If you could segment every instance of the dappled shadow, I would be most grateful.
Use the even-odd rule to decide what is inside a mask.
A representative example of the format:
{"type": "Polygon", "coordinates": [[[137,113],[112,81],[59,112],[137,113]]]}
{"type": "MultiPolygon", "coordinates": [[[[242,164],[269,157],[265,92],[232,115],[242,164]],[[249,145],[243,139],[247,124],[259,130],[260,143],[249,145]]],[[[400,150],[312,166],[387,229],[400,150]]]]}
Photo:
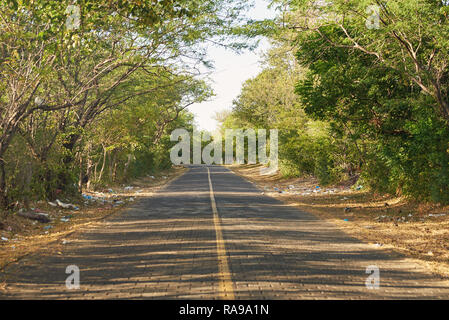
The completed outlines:
{"type": "MultiPolygon", "coordinates": [[[[6,270],[6,281],[10,290],[0,295],[1,298],[56,299],[74,298],[79,299],[215,299],[219,297],[216,237],[211,209],[207,171],[205,167],[199,165],[153,197],[143,199],[121,215],[110,218],[103,224],[76,235],[61,250],[61,254],[52,254],[29,257],[6,270]],[[67,290],[65,268],[70,265],[77,265],[81,271],[81,290],[67,290]]],[[[330,298],[334,299],[409,298],[428,298],[449,297],[447,283],[435,278],[424,269],[402,256],[372,247],[348,236],[329,223],[263,195],[252,185],[221,167],[211,167],[213,187],[221,220],[235,294],[239,299],[301,299],[330,298]],[[381,290],[368,290],[365,285],[366,266],[377,265],[381,271],[381,290]]]]}

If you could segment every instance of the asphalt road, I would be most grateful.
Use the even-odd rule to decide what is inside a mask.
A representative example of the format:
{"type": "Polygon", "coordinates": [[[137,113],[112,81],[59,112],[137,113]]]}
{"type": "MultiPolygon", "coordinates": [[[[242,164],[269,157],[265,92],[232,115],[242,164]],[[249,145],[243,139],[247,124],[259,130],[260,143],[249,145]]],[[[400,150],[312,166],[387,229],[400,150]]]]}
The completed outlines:
{"type": "Polygon", "coordinates": [[[222,167],[197,166],[152,197],[144,198],[122,214],[110,218],[100,224],[77,233],[63,249],[62,254],[44,253],[30,256],[7,268],[5,272],[8,291],[0,293],[0,299],[239,299],[449,299],[449,282],[431,274],[426,268],[410,259],[349,237],[334,225],[262,194],[255,186],[222,167]],[[76,265],[80,271],[80,288],[69,290],[66,286],[66,267],[76,265]],[[379,289],[371,289],[366,286],[368,266],[375,266],[380,270],[379,289]]]}

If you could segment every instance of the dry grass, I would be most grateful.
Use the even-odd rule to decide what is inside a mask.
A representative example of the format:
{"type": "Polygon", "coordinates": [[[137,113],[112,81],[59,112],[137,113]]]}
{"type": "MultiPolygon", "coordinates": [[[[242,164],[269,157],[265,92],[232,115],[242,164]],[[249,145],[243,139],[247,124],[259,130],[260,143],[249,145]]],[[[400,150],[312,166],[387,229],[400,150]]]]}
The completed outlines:
{"type": "Polygon", "coordinates": [[[291,205],[312,213],[324,219],[329,220],[338,226],[349,235],[369,243],[382,245],[383,247],[393,249],[419,260],[431,268],[433,272],[445,277],[449,276],[449,208],[433,204],[422,204],[395,197],[374,194],[367,191],[354,191],[347,187],[334,187],[320,188],[320,192],[307,194],[317,186],[317,182],[313,178],[305,179],[284,179],[279,174],[270,176],[260,176],[260,167],[255,165],[247,165],[245,166],[233,166],[229,168],[239,175],[256,184],[265,194],[279,199],[291,205]],[[281,193],[274,191],[274,187],[286,193],[281,193]],[[295,189],[289,189],[289,185],[294,185],[295,189]],[[334,190],[333,194],[328,192],[334,190]]]}
{"type": "MultiPolygon", "coordinates": [[[[4,270],[6,266],[19,260],[28,255],[41,250],[58,254],[60,246],[65,237],[86,227],[100,222],[110,216],[119,213],[132,203],[126,200],[125,204],[114,206],[107,203],[105,204],[92,202],[87,205],[82,201],[78,199],[80,210],[76,211],[59,208],[55,208],[43,201],[33,204],[32,207],[38,208],[38,212],[45,212],[52,218],[52,222],[45,224],[32,221],[14,214],[1,221],[2,225],[0,232],[0,236],[8,239],[8,241],[0,241],[0,271],[4,270]],[[62,222],[60,219],[67,216],[71,216],[70,222],[62,222]],[[43,229],[50,225],[52,229],[43,229]]],[[[113,188],[116,192],[112,194],[105,194],[105,198],[121,200],[129,199],[131,197],[136,200],[140,197],[144,197],[151,196],[154,192],[182,174],[186,169],[178,167],[165,171],[155,176],[155,179],[148,177],[140,179],[131,184],[135,188],[126,192],[123,187],[115,186],[113,188]]],[[[0,291],[2,286],[0,282],[0,291]]]]}

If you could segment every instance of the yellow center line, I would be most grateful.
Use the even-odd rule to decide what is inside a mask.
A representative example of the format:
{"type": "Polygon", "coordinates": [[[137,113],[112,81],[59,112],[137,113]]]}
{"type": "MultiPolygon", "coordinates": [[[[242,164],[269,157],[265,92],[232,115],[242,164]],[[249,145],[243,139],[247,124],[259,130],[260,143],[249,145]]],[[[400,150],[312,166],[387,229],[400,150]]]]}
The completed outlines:
{"type": "Polygon", "coordinates": [[[219,214],[217,208],[212,184],[211,175],[209,168],[207,168],[208,172],[208,176],[210,192],[210,197],[212,208],[213,214],[213,218],[216,234],[217,251],[219,271],[219,287],[220,295],[221,299],[228,300],[234,300],[235,298],[233,290],[233,286],[230,273],[227,255],[220,222],[219,214]]]}

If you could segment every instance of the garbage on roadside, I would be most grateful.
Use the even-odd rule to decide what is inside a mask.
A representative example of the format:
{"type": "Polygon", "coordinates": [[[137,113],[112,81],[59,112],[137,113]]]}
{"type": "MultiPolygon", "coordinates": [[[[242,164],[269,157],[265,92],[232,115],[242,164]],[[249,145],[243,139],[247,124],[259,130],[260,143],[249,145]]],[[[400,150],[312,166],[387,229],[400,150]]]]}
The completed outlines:
{"type": "Polygon", "coordinates": [[[46,230],[49,230],[53,228],[53,226],[49,226],[51,225],[47,226],[43,226],[45,227],[42,229],[46,230]]]}
{"type": "Polygon", "coordinates": [[[1,237],[1,240],[4,241],[9,241],[9,239],[5,237],[1,237]]]}
{"type": "Polygon", "coordinates": [[[65,209],[71,209],[76,211],[79,210],[79,206],[78,208],[77,206],[72,204],[68,204],[64,203],[57,199],[56,202],[58,205],[59,206],[65,209]]]}
{"type": "Polygon", "coordinates": [[[380,247],[384,246],[382,245],[384,244],[377,243],[373,246],[380,247]]]}
{"type": "Polygon", "coordinates": [[[84,195],[82,195],[85,200],[91,200],[94,198],[92,196],[83,194],[84,195]]]}
{"type": "Polygon", "coordinates": [[[31,212],[19,211],[18,214],[20,216],[29,219],[41,222],[42,223],[47,223],[51,221],[47,213],[31,212]]]}
{"type": "Polygon", "coordinates": [[[432,217],[440,217],[448,215],[446,214],[430,214],[427,216],[432,217]]]}
{"type": "Polygon", "coordinates": [[[128,186],[124,188],[124,191],[130,191],[134,189],[134,187],[130,186],[128,186]]]}

